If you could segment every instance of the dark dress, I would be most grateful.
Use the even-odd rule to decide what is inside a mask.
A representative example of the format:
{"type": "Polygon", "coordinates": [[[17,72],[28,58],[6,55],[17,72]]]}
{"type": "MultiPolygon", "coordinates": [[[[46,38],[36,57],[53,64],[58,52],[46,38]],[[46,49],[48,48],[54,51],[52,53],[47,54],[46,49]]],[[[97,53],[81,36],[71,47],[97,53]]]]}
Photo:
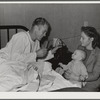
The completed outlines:
{"type": "Polygon", "coordinates": [[[67,46],[62,46],[62,48],[59,48],[54,55],[54,58],[53,58],[49,60],[48,60],[51,64],[52,62],[52,67],[54,70],[58,67],[60,66],[58,65],[59,63],[68,64],[72,59],[71,58],[72,52],[68,50],[67,46]]]}

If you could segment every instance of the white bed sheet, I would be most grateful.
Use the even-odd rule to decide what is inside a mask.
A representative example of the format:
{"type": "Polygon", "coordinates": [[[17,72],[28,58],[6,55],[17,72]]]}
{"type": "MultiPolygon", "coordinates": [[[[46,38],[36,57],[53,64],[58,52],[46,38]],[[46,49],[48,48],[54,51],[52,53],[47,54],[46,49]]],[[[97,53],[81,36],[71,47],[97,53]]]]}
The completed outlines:
{"type": "Polygon", "coordinates": [[[26,65],[22,64],[18,62],[8,62],[10,63],[5,63],[0,65],[0,90],[1,92],[14,91],[20,91],[33,92],[31,91],[36,92],[45,92],[54,90],[67,87],[78,87],[77,85],[73,84],[67,80],[65,79],[59,74],[53,70],[52,69],[52,65],[48,62],[43,62],[35,63],[39,68],[40,69],[44,69],[42,70],[38,70],[40,71],[44,71],[41,74],[41,79],[37,78],[39,72],[34,70],[32,66],[32,68],[29,69],[31,70],[26,71],[27,69],[26,65]]]}

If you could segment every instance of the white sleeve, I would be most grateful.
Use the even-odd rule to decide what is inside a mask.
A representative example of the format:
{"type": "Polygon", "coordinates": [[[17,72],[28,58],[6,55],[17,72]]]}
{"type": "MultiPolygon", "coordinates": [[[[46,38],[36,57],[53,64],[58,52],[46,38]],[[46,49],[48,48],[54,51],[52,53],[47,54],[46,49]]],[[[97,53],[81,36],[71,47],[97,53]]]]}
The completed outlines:
{"type": "Polygon", "coordinates": [[[37,58],[36,52],[32,53],[24,54],[14,53],[12,59],[13,60],[14,59],[15,60],[25,62],[25,63],[30,62],[36,61],[36,56],[37,58]]]}
{"type": "Polygon", "coordinates": [[[31,60],[29,59],[33,60],[36,60],[36,52],[31,53],[29,52],[27,53],[25,52],[28,45],[29,46],[30,45],[27,38],[26,39],[26,34],[25,36],[22,32],[22,34],[18,34],[14,35],[5,48],[0,51],[3,52],[3,51],[7,53],[8,53],[9,57],[10,60],[14,60],[21,61],[25,62],[31,60]]]}
{"type": "Polygon", "coordinates": [[[14,60],[13,59],[21,61],[26,62],[36,61],[36,52],[31,52],[33,53],[28,52],[30,53],[25,53],[25,51],[28,45],[30,45],[27,41],[27,40],[24,35],[22,36],[15,38],[13,43],[11,53],[12,53],[11,57],[13,57],[10,59],[14,60]]]}

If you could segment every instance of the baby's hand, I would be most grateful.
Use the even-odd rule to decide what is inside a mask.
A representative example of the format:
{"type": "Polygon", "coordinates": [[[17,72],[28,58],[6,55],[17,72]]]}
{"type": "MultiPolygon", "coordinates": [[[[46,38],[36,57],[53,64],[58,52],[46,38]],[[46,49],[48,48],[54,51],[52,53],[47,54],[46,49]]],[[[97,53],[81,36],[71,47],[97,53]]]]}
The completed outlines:
{"type": "Polygon", "coordinates": [[[60,67],[65,70],[67,70],[68,69],[66,65],[62,63],[59,63],[60,67]]]}

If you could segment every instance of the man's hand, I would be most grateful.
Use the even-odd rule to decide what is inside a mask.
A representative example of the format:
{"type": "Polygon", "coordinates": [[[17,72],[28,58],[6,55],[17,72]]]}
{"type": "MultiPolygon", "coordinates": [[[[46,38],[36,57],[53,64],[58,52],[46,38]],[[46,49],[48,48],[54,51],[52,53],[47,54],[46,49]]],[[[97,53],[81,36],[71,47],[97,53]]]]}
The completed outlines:
{"type": "Polygon", "coordinates": [[[33,68],[33,69],[37,71],[38,69],[38,67],[33,63],[29,63],[27,67],[28,69],[29,70],[32,66],[33,68]]]}
{"type": "Polygon", "coordinates": [[[47,54],[47,49],[45,48],[41,49],[40,49],[36,51],[37,55],[38,58],[42,58],[46,56],[47,54]]]}

